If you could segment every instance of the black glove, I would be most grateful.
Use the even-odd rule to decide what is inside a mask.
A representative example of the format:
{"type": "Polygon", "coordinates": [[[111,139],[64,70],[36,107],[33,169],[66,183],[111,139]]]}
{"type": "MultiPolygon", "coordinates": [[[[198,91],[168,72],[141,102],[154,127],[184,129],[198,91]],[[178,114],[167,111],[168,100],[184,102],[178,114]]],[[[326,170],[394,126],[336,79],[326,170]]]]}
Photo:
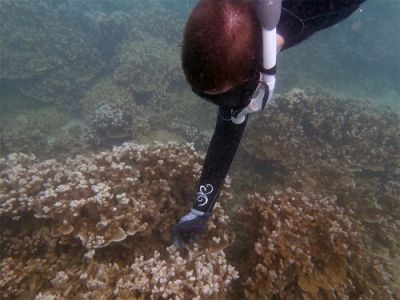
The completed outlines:
{"type": "Polygon", "coordinates": [[[191,211],[181,218],[178,224],[173,226],[172,231],[172,236],[173,242],[177,247],[182,248],[182,247],[187,248],[191,244],[195,242],[199,239],[201,235],[207,231],[207,222],[211,214],[207,214],[196,210],[191,208],[191,211]]]}

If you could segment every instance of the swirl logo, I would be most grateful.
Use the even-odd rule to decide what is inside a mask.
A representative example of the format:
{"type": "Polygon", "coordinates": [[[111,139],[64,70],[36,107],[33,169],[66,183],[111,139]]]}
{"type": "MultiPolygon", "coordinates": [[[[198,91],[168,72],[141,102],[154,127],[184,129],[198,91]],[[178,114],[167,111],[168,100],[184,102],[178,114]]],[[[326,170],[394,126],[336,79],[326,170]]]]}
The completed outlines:
{"type": "Polygon", "coordinates": [[[214,190],[212,185],[210,184],[206,184],[205,186],[203,185],[200,186],[199,191],[196,196],[196,202],[197,202],[199,206],[203,206],[207,204],[208,203],[208,199],[207,195],[211,194],[213,191],[214,190]]]}

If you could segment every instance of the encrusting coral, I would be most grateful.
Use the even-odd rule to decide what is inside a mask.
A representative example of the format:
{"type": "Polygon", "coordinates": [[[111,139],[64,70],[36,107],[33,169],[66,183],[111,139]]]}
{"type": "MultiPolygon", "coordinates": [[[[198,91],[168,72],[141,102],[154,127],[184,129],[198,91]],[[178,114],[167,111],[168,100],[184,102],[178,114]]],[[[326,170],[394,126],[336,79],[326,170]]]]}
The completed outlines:
{"type": "MultiPolygon", "coordinates": [[[[196,180],[199,176],[201,156],[191,147],[170,143],[151,146],[128,144],[88,157],[78,156],[63,163],[52,160],[37,162],[33,156],[14,154],[0,160],[0,217],[2,228],[0,239],[2,275],[0,279],[0,292],[4,299],[20,296],[43,298],[52,295],[56,299],[90,297],[98,299],[141,297],[171,297],[179,299],[201,297],[222,298],[230,283],[237,275],[235,269],[227,263],[223,249],[233,241],[233,235],[228,228],[229,219],[218,204],[209,226],[208,238],[186,253],[181,253],[173,246],[167,248],[171,240],[170,229],[190,206],[196,180]]],[[[228,192],[222,191],[220,196],[223,204],[231,197],[228,192]]]]}
{"type": "Polygon", "coordinates": [[[282,299],[347,299],[351,298],[364,299],[393,299],[393,295],[389,287],[390,277],[385,267],[385,261],[376,255],[369,245],[365,244],[361,238],[362,231],[359,224],[346,215],[337,205],[335,196],[325,196],[309,192],[305,193],[288,188],[284,190],[275,190],[274,193],[263,196],[255,194],[249,196],[250,208],[246,211],[242,211],[244,221],[241,226],[247,229],[246,233],[254,242],[254,246],[243,260],[250,266],[251,271],[247,270],[249,277],[246,282],[246,294],[248,299],[271,299],[275,297],[282,299]]]}

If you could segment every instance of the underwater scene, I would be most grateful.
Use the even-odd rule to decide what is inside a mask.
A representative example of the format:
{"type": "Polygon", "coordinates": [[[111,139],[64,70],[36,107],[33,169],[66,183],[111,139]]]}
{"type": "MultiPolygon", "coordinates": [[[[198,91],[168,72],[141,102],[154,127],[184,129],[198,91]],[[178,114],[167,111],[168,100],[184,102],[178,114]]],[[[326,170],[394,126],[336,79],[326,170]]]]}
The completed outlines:
{"type": "Polygon", "coordinates": [[[208,230],[197,242],[183,249],[173,244],[170,230],[192,206],[203,164],[218,115],[218,108],[193,93],[182,72],[181,51],[185,24],[197,0],[0,0],[0,299],[26,299],[45,300],[70,299],[400,299],[400,17],[400,2],[396,0],[368,0],[347,19],[314,35],[300,44],[279,54],[276,90],[272,104],[250,117],[237,153],[208,223],[208,230]]]}

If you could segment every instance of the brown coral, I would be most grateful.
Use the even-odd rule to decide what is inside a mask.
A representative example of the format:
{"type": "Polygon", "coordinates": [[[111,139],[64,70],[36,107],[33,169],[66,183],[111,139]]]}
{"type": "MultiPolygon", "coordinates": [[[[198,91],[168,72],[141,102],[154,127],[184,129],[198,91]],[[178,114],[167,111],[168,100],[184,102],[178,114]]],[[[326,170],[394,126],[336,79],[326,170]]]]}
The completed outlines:
{"type": "Polygon", "coordinates": [[[393,296],[388,288],[389,278],[382,263],[373,253],[370,247],[364,244],[360,236],[362,232],[358,224],[353,222],[336,204],[336,197],[302,193],[289,188],[284,191],[276,191],[271,195],[262,196],[255,194],[250,197],[250,211],[243,212],[247,223],[247,228],[254,228],[247,234],[252,234],[256,240],[253,250],[248,254],[253,268],[246,283],[247,287],[246,294],[249,299],[268,299],[274,296],[285,299],[344,299],[350,296],[357,298],[372,298],[389,299],[393,296]]]}
{"type": "MultiPolygon", "coordinates": [[[[265,172],[250,172],[254,178],[258,174],[264,179],[265,174],[269,174],[270,181],[284,187],[292,187],[304,193],[315,192],[325,195],[334,195],[337,199],[337,206],[343,208],[351,219],[359,221],[364,232],[362,236],[363,242],[372,246],[375,252],[396,266],[400,260],[400,245],[398,234],[400,227],[400,191],[398,183],[400,160],[400,119],[397,113],[387,108],[382,108],[367,102],[354,99],[341,99],[320,90],[305,91],[295,90],[289,93],[277,96],[275,100],[276,106],[270,108],[263,115],[257,116],[249,126],[248,135],[244,141],[244,148],[258,171],[262,165],[265,172]]],[[[398,271],[391,271],[393,276],[398,276],[398,271]]]]}
{"type": "MultiPolygon", "coordinates": [[[[170,242],[170,228],[191,205],[192,193],[201,168],[199,164],[201,157],[191,146],[181,146],[171,143],[166,145],[147,146],[128,144],[88,157],[79,156],[62,163],[52,160],[37,162],[33,156],[15,154],[0,160],[0,216],[4,229],[1,234],[2,262],[3,277],[0,282],[0,293],[6,298],[12,298],[22,294],[27,288],[33,296],[43,297],[51,294],[57,299],[64,297],[93,297],[103,299],[118,295],[122,298],[149,296],[156,297],[161,296],[183,298],[196,295],[218,298],[224,295],[231,280],[237,277],[237,273],[226,261],[223,249],[233,241],[233,236],[227,226],[229,220],[220,205],[216,206],[215,214],[209,224],[210,230],[207,240],[201,241],[201,250],[197,247],[189,251],[186,256],[173,247],[166,249],[170,242]],[[35,266],[35,260],[40,260],[42,264],[35,266]],[[12,280],[16,275],[20,280],[12,280]],[[43,284],[51,281],[51,286],[43,284]],[[11,265],[16,266],[13,271],[11,265]]],[[[231,196],[224,190],[221,194],[222,204],[231,196]]]]}
{"type": "Polygon", "coordinates": [[[388,109],[380,108],[368,102],[351,99],[341,99],[321,90],[310,90],[306,92],[297,88],[288,93],[277,96],[274,100],[275,106],[270,106],[263,114],[257,115],[250,125],[244,145],[245,149],[254,156],[264,160],[271,160],[282,164],[287,168],[298,170],[307,167],[325,165],[342,170],[346,169],[354,173],[363,171],[376,172],[383,172],[386,164],[393,171],[398,166],[400,142],[399,134],[400,126],[400,119],[398,114],[388,109]]]}

